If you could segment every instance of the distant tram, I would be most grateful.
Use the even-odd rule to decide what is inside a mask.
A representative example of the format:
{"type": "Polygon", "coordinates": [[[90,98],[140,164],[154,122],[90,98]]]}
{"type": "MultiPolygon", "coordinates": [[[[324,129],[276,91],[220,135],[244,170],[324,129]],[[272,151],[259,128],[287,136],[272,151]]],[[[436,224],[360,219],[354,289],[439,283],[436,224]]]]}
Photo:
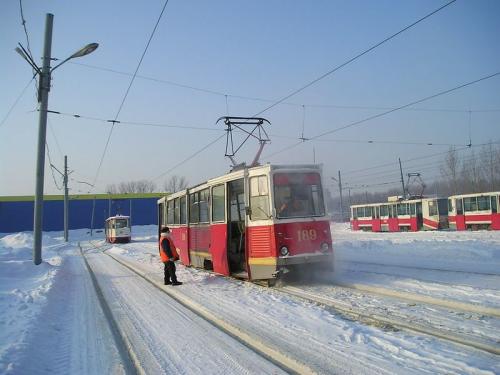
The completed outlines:
{"type": "Polygon", "coordinates": [[[241,169],[163,198],[158,201],[158,233],[165,225],[170,228],[182,262],[186,265],[212,270],[220,274],[250,280],[265,280],[271,285],[284,273],[314,266],[329,268],[333,267],[333,252],[329,218],[326,213],[323,196],[321,168],[317,165],[285,166],[267,165],[241,169]]]}
{"type": "Polygon", "coordinates": [[[353,230],[361,230],[377,232],[391,232],[408,231],[431,230],[444,229],[448,228],[447,209],[447,198],[424,198],[405,200],[400,200],[395,197],[389,197],[388,202],[371,204],[357,205],[351,206],[351,226],[353,230]]]}
{"type": "Polygon", "coordinates": [[[474,230],[481,229],[485,229],[500,230],[500,214],[498,210],[500,192],[491,192],[487,193],[480,193],[450,196],[448,199],[448,206],[450,227],[457,230],[465,230],[470,229],[474,230]]]}
{"type": "Polygon", "coordinates": [[[106,241],[110,243],[127,243],[131,241],[131,230],[130,217],[118,215],[118,216],[109,217],[105,222],[105,233],[106,241]]]}

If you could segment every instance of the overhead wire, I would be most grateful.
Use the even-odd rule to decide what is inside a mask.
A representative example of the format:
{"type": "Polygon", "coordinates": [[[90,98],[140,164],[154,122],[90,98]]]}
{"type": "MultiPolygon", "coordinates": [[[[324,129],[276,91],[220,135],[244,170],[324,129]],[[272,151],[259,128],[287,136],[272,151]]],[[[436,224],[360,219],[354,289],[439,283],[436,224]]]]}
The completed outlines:
{"type": "MultiPolygon", "coordinates": [[[[75,114],[52,110],[47,111],[52,115],[59,115],[79,119],[83,119],[105,123],[114,123],[117,125],[144,126],[185,129],[188,130],[203,130],[220,132],[221,130],[216,128],[188,125],[179,125],[160,123],[154,123],[143,121],[129,121],[123,120],[117,121],[85,115],[75,114]]],[[[320,139],[319,142],[350,143],[383,144],[419,145],[432,146],[462,146],[462,144],[431,142],[398,141],[390,140],[378,140],[370,139],[366,140],[344,139],[320,139]]],[[[268,134],[271,136],[276,138],[291,139],[302,139],[303,137],[296,138],[298,137],[273,134],[268,134]]],[[[305,136],[303,140],[309,140],[305,136]]]]}
{"type": "Polygon", "coordinates": [[[211,141],[211,142],[204,146],[200,149],[183,160],[170,168],[168,170],[153,178],[152,179],[153,181],[158,179],[166,175],[174,170],[188,161],[192,159],[211,146],[216,143],[224,137],[226,136],[226,134],[222,134],[222,135],[211,141]]]}
{"type": "MultiPolygon", "coordinates": [[[[330,134],[356,126],[360,125],[364,123],[387,115],[400,110],[435,98],[458,90],[480,82],[500,75],[500,71],[492,74],[480,78],[457,86],[450,89],[444,90],[432,95],[423,98],[418,100],[413,101],[390,110],[379,113],[368,117],[328,131],[317,135],[307,139],[307,141],[311,141],[330,134]]],[[[302,143],[302,141],[293,144],[282,149],[267,156],[268,158],[289,150],[296,147],[302,143]]]]}
{"type": "Polygon", "coordinates": [[[61,189],[63,188],[58,186],[54,173],[54,169],[55,167],[51,159],[50,150],[48,142],[46,140],[46,148],[49,161],[50,168],[51,172],[55,187],[59,190],[63,190],[61,189]]]}
{"type": "MultiPolygon", "coordinates": [[[[227,98],[274,103],[276,100],[274,99],[234,94],[215,90],[216,89],[203,88],[168,80],[136,74],[136,78],[183,88],[206,93],[227,98]]],[[[370,110],[384,110],[393,109],[393,107],[377,106],[355,105],[325,104],[313,103],[297,103],[284,101],[279,104],[300,107],[305,106],[313,108],[357,109],[370,110]]],[[[475,110],[469,109],[437,108],[408,108],[404,110],[411,111],[434,112],[467,113],[469,112],[476,113],[500,112],[500,109],[479,109],[475,110]]],[[[134,74],[113,69],[74,61],[69,61],[70,64],[86,67],[92,69],[99,70],[126,76],[132,76],[134,74]]]]}
{"type": "Polygon", "coordinates": [[[33,81],[34,80],[34,76],[23,89],[14,102],[11,106],[6,114],[0,123],[0,127],[3,126],[7,119],[10,115],[13,110],[17,105],[20,100],[24,95],[26,91],[33,81]]]}
{"type": "MultiPolygon", "coordinates": [[[[380,179],[395,178],[400,176],[399,165],[397,162],[394,166],[397,170],[396,171],[378,172],[368,174],[361,176],[357,176],[353,179],[347,180],[346,184],[359,184],[365,181],[370,181],[368,182],[376,181],[380,179]]],[[[429,163],[419,164],[411,166],[405,166],[405,170],[413,170],[417,173],[421,173],[423,171],[427,171],[440,170],[441,174],[443,174],[443,160],[439,160],[429,163]]],[[[462,168],[472,162],[481,161],[482,155],[478,154],[468,157],[462,156],[459,162],[462,168]]],[[[500,144],[500,140],[499,142],[490,142],[482,144],[483,147],[490,144],[500,144]]],[[[431,180],[432,178],[422,174],[422,179],[431,180]]],[[[467,152],[471,148],[466,148],[461,151],[467,152]]],[[[488,164],[491,166],[493,162],[489,160],[488,164]]]]}
{"type": "Polygon", "coordinates": [[[435,14],[454,3],[457,0],[452,0],[435,10],[422,17],[416,21],[372,46],[325,73],[319,77],[306,84],[267,107],[262,110],[253,116],[254,117],[258,116],[286,100],[318,82],[323,79],[353,62],[359,58],[370,52],[413,27],[435,14]]]}
{"type": "Polygon", "coordinates": [[[163,6],[159,16],[153,29],[150,35],[146,45],[132,77],[129,84],[124,96],[117,111],[110,130],[108,134],[107,140],[95,175],[92,185],[96,186],[95,185],[99,175],[106,153],[108,149],[111,138],[116,122],[125,102],[140,67],[159,24],[169,0],[166,0],[163,6]]]}

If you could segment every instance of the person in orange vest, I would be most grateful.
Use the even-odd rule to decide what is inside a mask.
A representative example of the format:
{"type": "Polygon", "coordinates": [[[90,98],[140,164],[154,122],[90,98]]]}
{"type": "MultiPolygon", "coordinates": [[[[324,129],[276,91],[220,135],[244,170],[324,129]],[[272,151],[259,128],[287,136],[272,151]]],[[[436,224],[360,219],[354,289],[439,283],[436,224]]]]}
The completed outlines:
{"type": "Polygon", "coordinates": [[[179,259],[174,242],[171,236],[170,230],[167,226],[161,230],[159,249],[161,259],[164,264],[164,285],[182,285],[182,282],[177,281],[176,272],[176,267],[174,262],[179,259]]]}

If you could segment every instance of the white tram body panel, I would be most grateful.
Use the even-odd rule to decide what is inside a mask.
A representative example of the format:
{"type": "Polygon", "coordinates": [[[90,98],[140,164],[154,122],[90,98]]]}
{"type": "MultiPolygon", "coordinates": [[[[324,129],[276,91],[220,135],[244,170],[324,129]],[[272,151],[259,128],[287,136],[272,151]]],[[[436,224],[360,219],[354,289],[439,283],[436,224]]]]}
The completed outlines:
{"type": "Polygon", "coordinates": [[[109,217],[105,223],[105,231],[106,241],[110,243],[126,243],[131,241],[131,221],[129,216],[118,215],[118,216],[109,217]]]}

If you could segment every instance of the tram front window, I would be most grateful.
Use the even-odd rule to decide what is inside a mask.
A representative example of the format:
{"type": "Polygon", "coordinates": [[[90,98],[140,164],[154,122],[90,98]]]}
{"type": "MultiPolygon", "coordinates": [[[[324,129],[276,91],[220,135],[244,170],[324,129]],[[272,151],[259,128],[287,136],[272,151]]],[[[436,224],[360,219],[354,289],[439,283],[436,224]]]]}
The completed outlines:
{"type": "Polygon", "coordinates": [[[115,221],[115,229],[124,228],[128,227],[128,224],[126,219],[119,219],[115,221]]]}
{"type": "Polygon", "coordinates": [[[309,216],[324,216],[324,206],[320,175],[317,173],[276,173],[274,176],[274,196],[276,213],[278,218],[306,217],[309,216]]]}

